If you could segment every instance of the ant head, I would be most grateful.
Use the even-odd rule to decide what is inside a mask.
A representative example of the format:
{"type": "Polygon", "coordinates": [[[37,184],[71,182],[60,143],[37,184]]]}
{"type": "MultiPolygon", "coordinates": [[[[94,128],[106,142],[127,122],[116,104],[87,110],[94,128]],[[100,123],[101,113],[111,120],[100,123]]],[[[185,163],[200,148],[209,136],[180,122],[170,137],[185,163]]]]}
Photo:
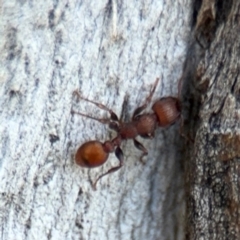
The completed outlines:
{"type": "Polygon", "coordinates": [[[172,97],[164,97],[166,98],[162,98],[155,102],[153,106],[152,105],[152,109],[157,116],[158,120],[158,123],[160,127],[165,127],[174,123],[179,119],[181,111],[180,104],[178,98],[172,97]]]}
{"type": "Polygon", "coordinates": [[[85,143],[79,147],[75,156],[75,160],[77,164],[83,167],[94,168],[92,167],[97,167],[103,164],[107,161],[109,153],[109,152],[106,148],[101,142],[97,141],[90,141],[85,143]]]}

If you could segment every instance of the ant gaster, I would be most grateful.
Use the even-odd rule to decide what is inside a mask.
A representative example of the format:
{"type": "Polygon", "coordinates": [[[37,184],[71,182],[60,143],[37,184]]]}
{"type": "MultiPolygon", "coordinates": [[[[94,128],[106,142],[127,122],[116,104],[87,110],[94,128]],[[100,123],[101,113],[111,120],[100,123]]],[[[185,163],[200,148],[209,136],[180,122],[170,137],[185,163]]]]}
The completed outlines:
{"type": "Polygon", "coordinates": [[[142,151],[142,154],[140,158],[141,162],[144,156],[148,154],[146,148],[135,138],[139,135],[144,138],[151,138],[154,136],[154,132],[157,127],[166,127],[174,123],[179,119],[181,110],[178,98],[169,96],[161,98],[154,103],[152,107],[153,113],[141,113],[149,104],[155,91],[157,85],[159,81],[159,78],[157,78],[149,95],[142,106],[137,108],[134,112],[130,122],[124,122],[120,121],[115,113],[110,109],[104,105],[88,99],[81,96],[77,90],[73,92],[80,98],[86,101],[94,104],[100,108],[109,112],[111,117],[108,119],[97,118],[89,115],[73,111],[72,112],[98,121],[104,124],[109,124],[109,127],[117,132],[117,136],[114,138],[103,143],[96,140],[86,142],[78,148],[75,158],[76,163],[80,166],[90,168],[97,167],[103,164],[107,161],[109,154],[115,151],[115,154],[119,161],[119,165],[111,168],[105,173],[98,177],[92,186],[95,190],[97,182],[104,176],[114,172],[121,168],[123,164],[123,153],[120,147],[123,140],[132,139],[136,148],[142,151]]]}

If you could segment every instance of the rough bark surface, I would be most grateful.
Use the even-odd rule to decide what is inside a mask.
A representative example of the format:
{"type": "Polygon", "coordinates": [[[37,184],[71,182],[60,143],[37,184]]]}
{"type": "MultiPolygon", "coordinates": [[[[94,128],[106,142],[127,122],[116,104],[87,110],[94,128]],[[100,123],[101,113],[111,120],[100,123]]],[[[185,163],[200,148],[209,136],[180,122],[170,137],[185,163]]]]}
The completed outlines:
{"type": "Polygon", "coordinates": [[[105,104],[119,115],[129,119],[134,110],[144,102],[156,78],[160,77],[161,81],[152,100],[165,96],[176,96],[186,52],[190,26],[191,7],[190,2],[185,0],[169,1],[98,1],[50,1],[6,0],[1,2],[0,39],[0,132],[1,138],[0,149],[0,238],[4,240],[19,239],[102,239],[153,239],[184,239],[184,213],[185,209],[183,177],[179,151],[177,147],[179,139],[179,124],[169,128],[157,130],[153,140],[140,140],[149,151],[145,166],[138,161],[141,154],[130,141],[122,143],[125,160],[121,170],[102,179],[97,186],[97,191],[92,191],[91,182],[105,170],[118,163],[113,153],[104,167],[88,170],[75,165],[73,156],[79,146],[86,141],[93,140],[105,141],[116,136],[107,127],[93,120],[70,114],[72,109],[96,116],[107,117],[107,113],[88,103],[76,100],[72,95],[73,91],[78,89],[82,95],[105,104]]]}
{"type": "Polygon", "coordinates": [[[240,81],[239,76],[240,64],[239,60],[240,52],[240,40],[239,36],[240,28],[240,2],[236,0],[234,1],[203,1],[201,5],[197,6],[200,1],[195,1],[195,33],[194,37],[198,40],[190,47],[185,77],[191,79],[186,86],[187,91],[186,97],[191,104],[188,117],[191,137],[194,141],[188,148],[188,157],[186,157],[186,170],[187,176],[186,181],[188,189],[187,194],[187,211],[188,215],[187,230],[187,239],[206,239],[231,240],[240,239],[240,234],[239,230],[240,222],[240,204],[239,166],[240,150],[239,146],[240,140],[240,126],[239,122],[240,116],[240,81]]]}

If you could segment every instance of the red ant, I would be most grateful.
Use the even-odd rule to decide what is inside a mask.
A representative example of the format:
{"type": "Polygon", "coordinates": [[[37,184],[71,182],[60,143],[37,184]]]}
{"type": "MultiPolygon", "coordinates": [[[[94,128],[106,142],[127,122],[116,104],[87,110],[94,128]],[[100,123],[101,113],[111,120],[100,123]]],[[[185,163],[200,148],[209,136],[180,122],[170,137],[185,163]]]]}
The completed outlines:
{"type": "Polygon", "coordinates": [[[144,138],[151,138],[154,136],[154,132],[157,127],[166,127],[174,123],[179,119],[181,111],[179,99],[172,96],[161,98],[154,103],[152,107],[153,113],[141,113],[149,104],[155,91],[157,85],[159,81],[159,78],[157,78],[149,95],[142,106],[137,108],[134,112],[130,122],[124,122],[120,121],[115,113],[104,105],[88,99],[81,96],[78,91],[74,92],[78,97],[86,101],[94,104],[100,108],[109,112],[111,117],[108,119],[103,119],[90,116],[89,115],[73,111],[70,113],[75,113],[98,121],[104,124],[109,124],[109,127],[117,132],[117,136],[111,140],[102,143],[96,140],[86,142],[78,148],[75,158],[77,164],[83,167],[91,168],[99,166],[106,162],[110,153],[115,151],[115,154],[119,161],[119,165],[111,168],[105,173],[98,177],[92,186],[95,190],[97,182],[104,176],[116,171],[122,167],[123,163],[123,153],[120,147],[122,141],[128,139],[133,139],[135,147],[143,152],[140,158],[140,160],[149,153],[146,149],[136,138],[139,135],[144,138]]]}

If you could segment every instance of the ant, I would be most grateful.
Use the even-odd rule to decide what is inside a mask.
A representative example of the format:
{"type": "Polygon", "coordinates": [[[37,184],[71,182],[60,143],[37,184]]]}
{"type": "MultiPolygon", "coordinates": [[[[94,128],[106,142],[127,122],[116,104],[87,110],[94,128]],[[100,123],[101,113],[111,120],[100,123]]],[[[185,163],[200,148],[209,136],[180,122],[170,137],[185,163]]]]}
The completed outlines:
{"type": "Polygon", "coordinates": [[[119,161],[119,165],[112,168],[98,177],[93,184],[92,186],[96,191],[96,183],[104,176],[114,172],[121,168],[123,164],[123,153],[120,147],[123,140],[132,139],[136,148],[142,151],[142,154],[140,158],[141,162],[144,156],[148,154],[147,150],[136,138],[138,135],[144,138],[153,138],[155,129],[158,127],[166,127],[175,123],[179,119],[181,111],[180,102],[178,98],[169,96],[161,98],[154,103],[152,107],[153,113],[145,113],[141,114],[144,109],[148,106],[156,89],[159,79],[157,78],[149,95],[142,106],[138,107],[134,112],[130,122],[124,122],[120,121],[114,112],[103,104],[93,101],[81,96],[77,90],[73,94],[77,95],[77,97],[93,104],[100,108],[109,112],[110,114],[110,118],[104,119],[73,111],[70,113],[75,113],[98,121],[104,124],[108,124],[110,128],[117,132],[117,136],[114,138],[103,143],[96,140],[86,142],[78,148],[75,158],[76,163],[82,167],[92,168],[100,166],[106,162],[110,153],[114,152],[119,161]]]}

